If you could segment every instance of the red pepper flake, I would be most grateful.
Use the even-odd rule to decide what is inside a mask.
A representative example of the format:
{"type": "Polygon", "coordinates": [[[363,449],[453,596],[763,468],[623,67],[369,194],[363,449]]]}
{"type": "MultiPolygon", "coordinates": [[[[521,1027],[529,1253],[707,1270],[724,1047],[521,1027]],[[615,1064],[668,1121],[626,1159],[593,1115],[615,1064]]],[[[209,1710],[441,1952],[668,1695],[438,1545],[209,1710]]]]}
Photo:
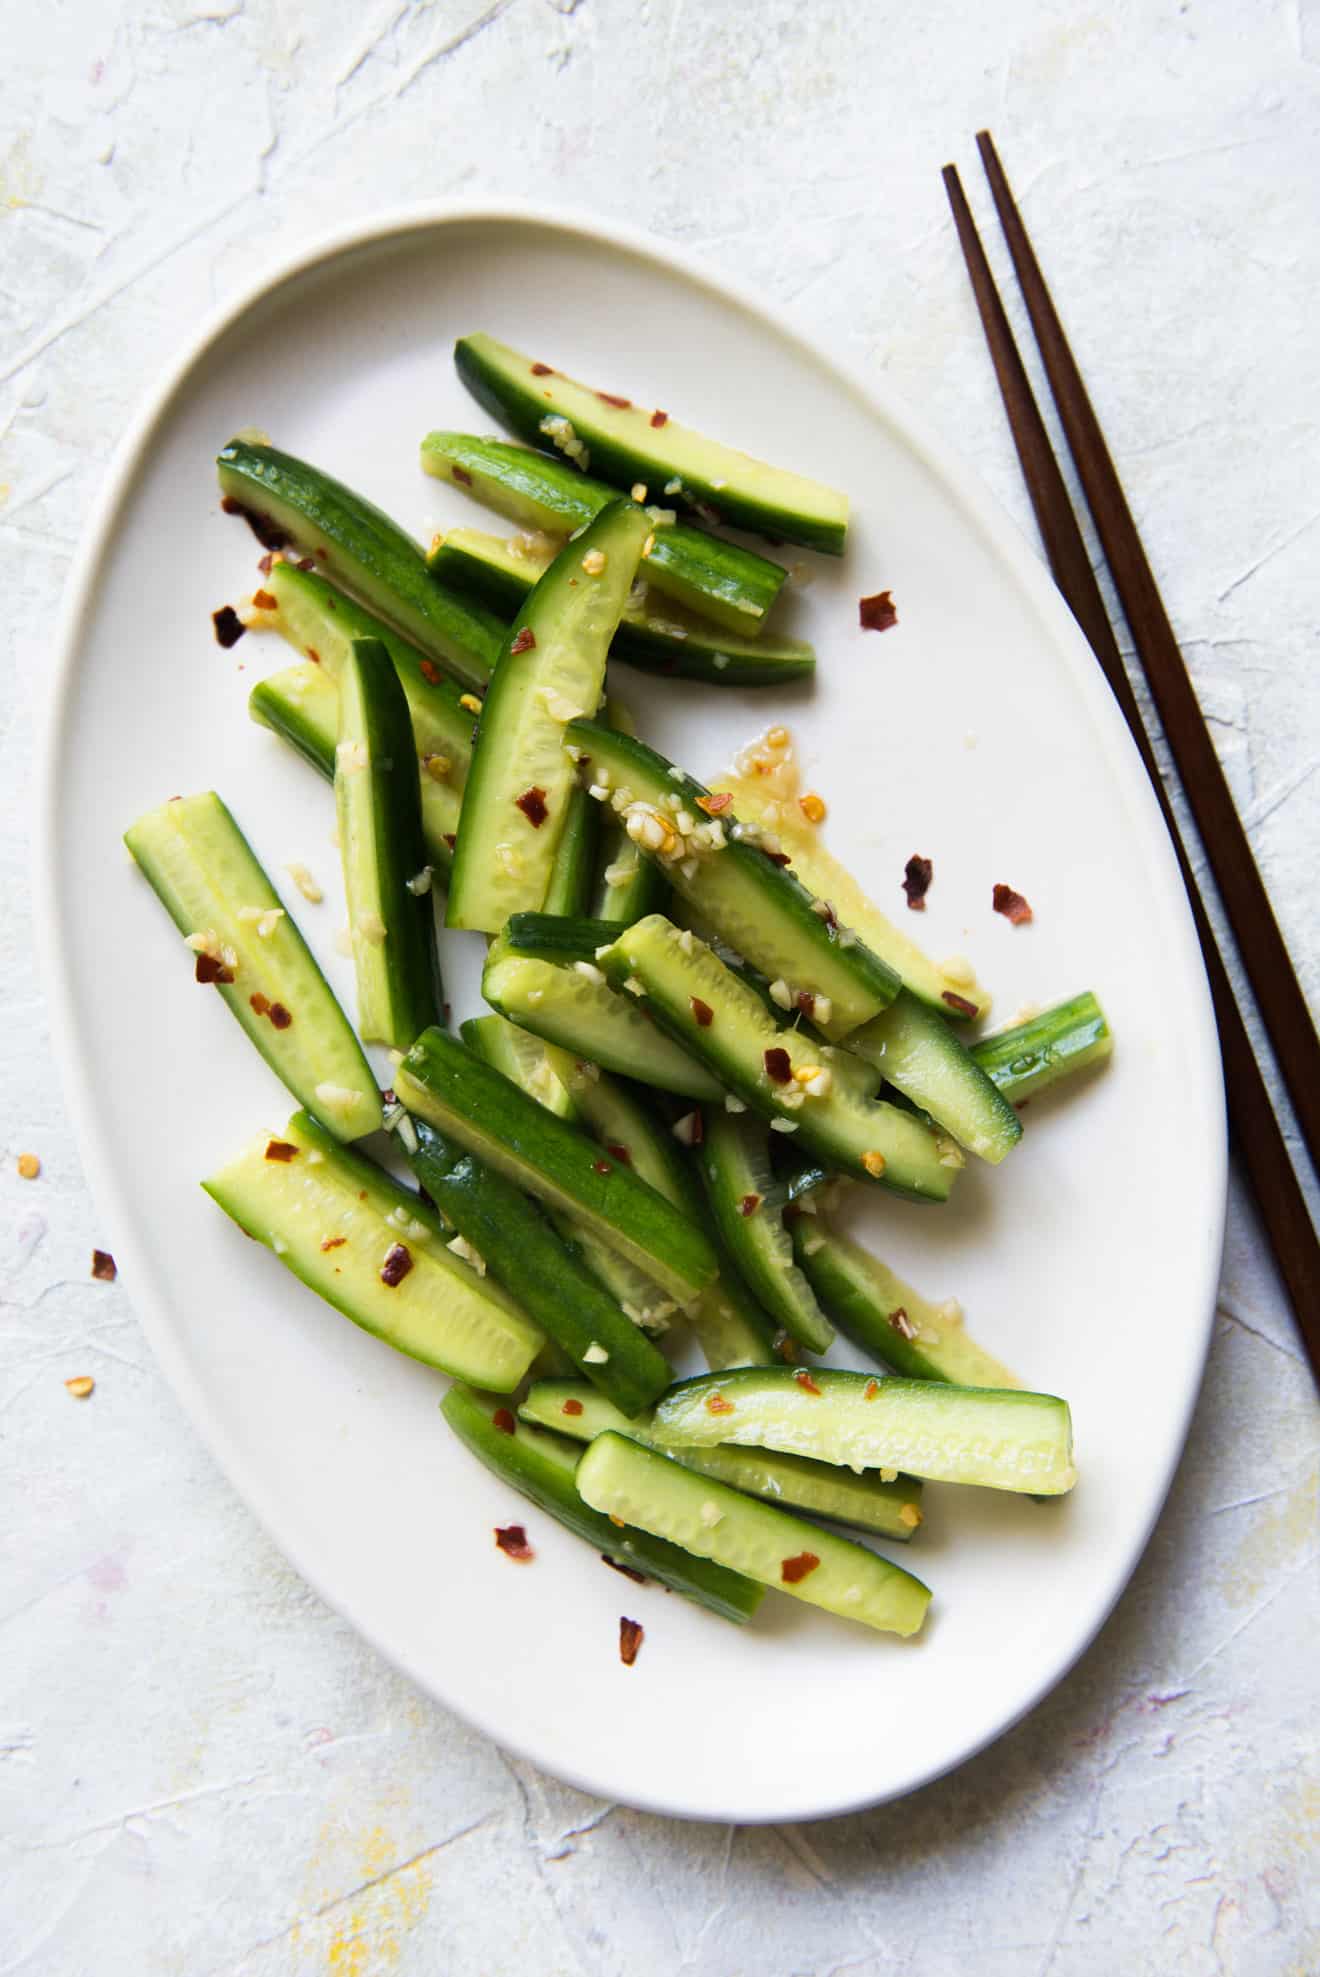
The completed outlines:
{"type": "MultiPolygon", "coordinates": [[[[315,569],[315,558],[308,556],[298,560],[295,567],[301,572],[307,572],[315,569]]],[[[338,608],[331,599],[326,599],[327,608],[333,611],[338,608]]]]}
{"type": "Polygon", "coordinates": [[[667,424],[669,416],[666,412],[656,409],[652,414],[650,420],[651,427],[659,429],[667,424]]]}
{"type": "Polygon", "coordinates": [[[506,1407],[502,1406],[496,1409],[492,1417],[493,1426],[498,1430],[511,1436],[515,1435],[516,1423],[513,1413],[506,1407]]]}
{"type": "Polygon", "coordinates": [[[880,1392],[880,1382],[874,1378],[870,1378],[867,1383],[863,1393],[864,1400],[868,1402],[873,1401],[877,1398],[880,1392]]]}
{"type": "Polygon", "coordinates": [[[234,978],[232,970],[227,969],[219,958],[204,952],[199,952],[195,962],[195,980],[205,985],[232,982],[234,978]]]}
{"type": "Polygon", "coordinates": [[[460,484],[468,486],[473,485],[471,474],[455,463],[452,467],[452,479],[460,484]]]}
{"type": "Polygon", "coordinates": [[[709,816],[718,816],[731,806],[733,799],[731,792],[717,792],[696,798],[696,805],[709,816]]]}
{"type": "Polygon", "coordinates": [[[797,1385],[804,1391],[820,1398],[822,1391],[809,1370],[800,1367],[795,1373],[794,1378],[797,1385]]]}
{"type": "Polygon", "coordinates": [[[269,575],[273,567],[275,558],[273,552],[268,551],[260,558],[257,566],[259,571],[263,575],[269,575]]]}
{"type": "Polygon", "coordinates": [[[1001,883],[995,883],[993,890],[992,902],[994,911],[1003,915],[1015,926],[1030,923],[1033,918],[1032,908],[1025,897],[1009,886],[1001,883]]]}
{"type": "Polygon", "coordinates": [[[292,1024],[293,1018],[291,1013],[282,1003],[276,1002],[271,1004],[269,1011],[269,1018],[273,1026],[278,1030],[285,1030],[292,1024]]]}
{"type": "Polygon", "coordinates": [[[456,843],[456,838],[455,834],[449,833],[444,833],[443,840],[452,853],[456,843]]]}
{"type": "Polygon", "coordinates": [[[795,1000],[796,1007],[799,1012],[810,1020],[815,1016],[815,996],[811,991],[800,990],[796,993],[795,1000]]]}
{"type": "Polygon", "coordinates": [[[253,594],[252,602],[259,609],[267,611],[273,611],[278,609],[278,600],[269,592],[263,588],[256,590],[253,594]]]}
{"type": "Polygon", "coordinates": [[[583,1404],[580,1400],[570,1397],[564,1401],[561,1412],[567,1416],[576,1417],[583,1413],[583,1404]]]}
{"type": "Polygon", "coordinates": [[[413,1268],[413,1257],[405,1245],[395,1243],[387,1254],[379,1274],[381,1281],[388,1287],[396,1287],[413,1268]]]}
{"type": "Polygon", "coordinates": [[[620,1617],[619,1658],[625,1667],[631,1667],[635,1662],[644,1639],[644,1628],[639,1622],[626,1617],[620,1617]]]}
{"type": "Polygon", "coordinates": [[[698,1027],[705,1028],[710,1027],[713,1021],[714,1012],[710,1005],[699,997],[694,996],[690,998],[690,1007],[692,1016],[698,1027]]]}
{"type": "Polygon", "coordinates": [[[734,1404],[718,1391],[708,1395],[705,1404],[708,1412],[714,1415],[720,1415],[729,1414],[735,1411],[734,1404]]]}
{"type": "Polygon", "coordinates": [[[748,1218],[755,1214],[761,1206],[763,1198],[761,1194],[754,1192],[750,1192],[742,1197],[739,1203],[739,1212],[743,1217],[748,1218]]]}
{"type": "Polygon", "coordinates": [[[888,1315],[888,1322],[897,1333],[906,1340],[914,1340],[917,1336],[917,1330],[910,1320],[905,1308],[900,1306],[888,1315]]]}
{"type": "Polygon", "coordinates": [[[434,661],[428,658],[422,658],[419,663],[419,670],[424,678],[432,685],[438,685],[441,679],[441,671],[434,661]]]}
{"type": "Polygon", "coordinates": [[[307,657],[311,662],[319,665],[322,663],[320,653],[314,648],[309,645],[306,649],[307,657]]]}
{"type": "Polygon", "coordinates": [[[763,1054],[763,1061],[766,1074],[773,1083],[782,1086],[792,1083],[792,1066],[788,1051],[781,1047],[766,1048],[763,1054]]]}
{"type": "Polygon", "coordinates": [[[225,649],[230,649],[239,641],[247,629],[232,606],[226,605],[211,613],[216,641],[225,649]]]}
{"type": "Polygon", "coordinates": [[[820,1559],[816,1554],[805,1550],[798,1555],[781,1561],[781,1578],[784,1583],[791,1584],[799,1583],[820,1565],[820,1559]]]}
{"type": "Polygon", "coordinates": [[[494,1535],[497,1548],[515,1562],[523,1563],[533,1561],[535,1554],[527,1539],[525,1527],[517,1524],[506,1527],[495,1527],[494,1535]]]}
{"type": "Polygon", "coordinates": [[[600,401],[610,406],[620,409],[630,409],[631,401],[625,397],[620,396],[601,391],[597,391],[596,395],[600,401]]]}
{"type": "Polygon", "coordinates": [[[978,1008],[975,1003],[953,991],[945,990],[941,995],[946,1004],[964,1016],[973,1017],[978,1014],[978,1008]]]}
{"type": "Polygon", "coordinates": [[[594,1173],[599,1175],[607,1176],[614,1170],[608,1161],[602,1160],[597,1160],[592,1163],[594,1173]]]}
{"type": "Polygon", "coordinates": [[[515,803],[534,828],[540,828],[549,814],[546,802],[546,792],[541,786],[533,786],[515,799],[515,803]]]}
{"type": "Polygon", "coordinates": [[[785,1330],[781,1329],[776,1335],[772,1343],[772,1349],[781,1360],[789,1364],[795,1363],[798,1356],[797,1344],[785,1330]]]}
{"type": "Polygon", "coordinates": [[[264,1158],[268,1160],[287,1164],[298,1156],[299,1148],[291,1143],[273,1139],[267,1142],[264,1158]]]}
{"type": "Polygon", "coordinates": [[[933,879],[933,860],[914,853],[906,863],[902,885],[910,910],[924,911],[925,896],[933,879]]]}
{"type": "Polygon", "coordinates": [[[530,627],[524,627],[519,630],[511,643],[510,650],[511,655],[516,656],[536,648],[536,637],[530,627]]]}
{"type": "Polygon", "coordinates": [[[535,376],[540,376],[553,375],[553,368],[541,362],[537,361],[530,366],[531,374],[535,376]]]}
{"type": "Polygon", "coordinates": [[[601,1560],[610,1567],[638,1584],[646,1584],[647,1580],[643,1574],[627,1564],[613,1558],[608,1553],[600,1553],[601,1560]]]}
{"type": "Polygon", "coordinates": [[[771,864],[781,868],[788,866],[791,861],[790,855],[782,852],[773,852],[763,849],[763,854],[771,864]]]}
{"type": "Polygon", "coordinates": [[[328,1237],[323,1239],[320,1244],[321,1252],[330,1252],[346,1244],[347,1239],[342,1236],[328,1237]]]}
{"type": "Polygon", "coordinates": [[[605,1149],[618,1162],[625,1165],[631,1164],[631,1156],[629,1147],[621,1143],[605,1142],[605,1149]]]}
{"type": "Polygon", "coordinates": [[[883,631],[893,627],[899,621],[890,590],[884,590],[870,597],[859,599],[859,620],[861,628],[883,631]]]}
{"type": "Polygon", "coordinates": [[[92,1253],[91,1276],[96,1279],[105,1282],[114,1282],[117,1276],[117,1266],[112,1254],[95,1248],[92,1253]]]}

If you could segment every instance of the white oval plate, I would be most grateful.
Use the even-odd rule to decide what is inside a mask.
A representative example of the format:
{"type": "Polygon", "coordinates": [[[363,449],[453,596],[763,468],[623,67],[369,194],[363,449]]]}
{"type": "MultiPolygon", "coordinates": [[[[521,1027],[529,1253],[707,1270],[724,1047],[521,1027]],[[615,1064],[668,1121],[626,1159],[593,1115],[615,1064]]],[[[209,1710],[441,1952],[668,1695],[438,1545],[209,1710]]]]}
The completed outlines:
{"type": "MultiPolygon", "coordinates": [[[[277,272],[203,334],[136,425],[111,476],[68,603],[46,760],[38,894],[59,1045],[89,1172],[150,1340],[229,1475],[303,1575],[419,1684],[511,1748],[588,1790],[669,1813],[752,1821],[821,1815],[903,1794],[954,1765],[1009,1726],[1065,1672],[1109,1612],[1147,1540],[1180,1452],[1206,1348],[1221,1236],[1226,1147],[1215,1041],[1197,948],[1159,816],[1105,686],[1044,571],[974,478],[878,388],[667,247],[591,221],[527,209],[442,208],[359,226],[277,272]],[[1000,1172],[971,1163],[947,1212],[877,1200],[868,1233],[928,1293],[960,1297],[975,1333],[1033,1384],[1072,1401],[1082,1482],[1061,1504],[934,1487],[911,1563],[936,1593],[925,1637],[901,1644],[770,1596],[753,1626],[739,1632],[659,1591],[628,1584],[476,1466],[436,1417],[444,1381],[342,1322],[226,1223],[196,1184],[255,1127],[280,1124],[290,1103],[232,1022],[193,986],[174,934],[120,845],[124,826],[173,792],[218,787],[242,821],[351,1010],[352,980],[332,941],[343,915],[328,789],[246,718],[247,688],[290,657],[273,637],[219,650],[208,614],[255,587],[255,543],[218,505],[211,457],[235,429],[253,423],[373,497],[418,534],[481,514],[418,470],[417,442],[432,426],[489,427],[454,378],[452,338],[477,326],[852,494],[856,524],[846,562],[821,568],[794,615],[821,650],[818,687],[773,698],[616,677],[650,739],[703,773],[775,717],[790,721],[830,810],[828,838],[891,910],[909,853],[933,856],[936,876],[920,932],[937,955],[967,950],[996,994],[999,1016],[1093,985],[1119,1038],[1113,1066],[1083,1089],[1033,1106],[1024,1143],[1000,1172]],[[892,586],[901,622],[882,637],[857,630],[856,597],[892,586]],[[525,1520],[539,1556],[521,1570],[493,1548],[493,1525],[525,1520]],[[1028,894],[1036,924],[1015,931],[989,907],[996,880],[1028,894]],[[282,869],[301,857],[326,886],[325,906],[304,905],[282,869]],[[646,1645],[631,1671],[617,1657],[620,1613],[642,1620],[646,1645]]],[[[474,942],[447,937],[445,958],[457,1015],[476,1008],[474,942]]]]}

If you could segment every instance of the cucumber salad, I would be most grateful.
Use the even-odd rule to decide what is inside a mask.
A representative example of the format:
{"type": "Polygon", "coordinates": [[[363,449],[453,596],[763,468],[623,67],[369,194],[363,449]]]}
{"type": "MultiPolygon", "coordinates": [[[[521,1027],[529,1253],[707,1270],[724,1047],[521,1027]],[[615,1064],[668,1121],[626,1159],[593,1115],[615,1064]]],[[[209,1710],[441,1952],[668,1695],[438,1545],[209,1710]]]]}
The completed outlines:
{"type": "MultiPolygon", "coordinates": [[[[174,797],[130,826],[127,847],[181,933],[193,978],[225,1001],[297,1107],[202,1183],[219,1208],[326,1302],[390,1346],[450,1375],[443,1420],[500,1480],[635,1579],[655,1580],[731,1622],[749,1622],[768,1588],[889,1634],[918,1633],[932,1592],[891,1550],[920,1543],[925,1483],[1058,1496],[1075,1483],[1068,1402],[1031,1389],[967,1332],[957,1305],[931,1301],[833,1223],[845,1191],[874,1188],[940,1209],[969,1158],[998,1166],[1017,1148],[1028,1097],[1109,1055],[1110,1029],[1090,991],[988,1035],[976,1029],[990,1002],[967,963],[934,964],[822,843],[823,799],[799,789],[791,735],[776,721],[710,784],[653,749],[606,690],[607,661],[665,676],[700,705],[691,685],[771,688],[812,675],[816,654],[772,622],[786,566],[718,531],[841,556],[849,528],[846,496],[699,435],[666,412],[588,387],[482,333],[456,344],[459,376],[510,439],[430,432],[420,465],[515,526],[513,536],[454,527],[428,549],[328,472],[248,434],[218,456],[221,505],[250,524],[264,551],[253,595],[214,614],[223,645],[254,629],[279,633],[296,657],[253,688],[249,712],[332,783],[357,1005],[344,1011],[239,824],[216,792],[174,797]],[[450,1026],[437,927],[485,936],[484,1015],[450,1026]],[[822,1365],[838,1328],[870,1370],[822,1365]],[[709,1370],[676,1379],[673,1349],[692,1346],[709,1370]]],[[[896,618],[887,593],[862,600],[862,623],[883,630],[896,618]]],[[[494,1534],[514,1563],[535,1558],[525,1526],[494,1534]]],[[[932,866],[914,855],[903,885],[920,908],[932,866]]],[[[1009,886],[995,886],[994,907],[1016,923],[1031,909],[1009,886]]],[[[632,1665],[643,1630],[624,1619],[619,1652],[632,1665]]],[[[301,867],[292,876],[309,902],[321,893],[301,867]]]]}

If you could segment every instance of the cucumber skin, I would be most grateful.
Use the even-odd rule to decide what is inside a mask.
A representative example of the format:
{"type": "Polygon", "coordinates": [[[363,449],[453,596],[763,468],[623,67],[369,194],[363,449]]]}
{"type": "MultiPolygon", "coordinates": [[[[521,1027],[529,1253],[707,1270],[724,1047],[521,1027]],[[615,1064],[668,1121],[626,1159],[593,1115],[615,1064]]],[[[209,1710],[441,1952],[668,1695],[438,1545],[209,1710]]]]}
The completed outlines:
{"type": "Polygon", "coordinates": [[[1062,1078],[1110,1056],[1114,1042],[1102,1008],[1093,993],[1086,991],[1024,1022],[978,1040],[971,1048],[973,1058],[1009,1102],[1019,1103],[1062,1078]]]}
{"type": "Polygon", "coordinates": [[[661,1524],[683,1526],[685,1548],[707,1558],[737,1552],[747,1560],[749,1577],[809,1604],[888,1632],[910,1635],[920,1630],[930,1598],[929,1589],[904,1568],[849,1539],[827,1531],[761,1499],[747,1497],[723,1483],[690,1470],[630,1438],[607,1430],[591,1441],[576,1471],[578,1488],[588,1504],[655,1532],[661,1524]],[[793,1582],[785,1578],[784,1565],[807,1552],[814,1555],[817,1568],[793,1582]],[[856,1587],[856,1604],[846,1602],[846,1592],[856,1587]],[[717,1512],[713,1523],[702,1514],[710,1508],[717,1512]]]}
{"type": "Polygon", "coordinates": [[[579,784],[569,792],[565,821],[543,906],[545,914],[575,916],[585,911],[591,892],[598,849],[600,820],[597,807],[579,784]]]}
{"type": "Polygon", "coordinates": [[[325,569],[467,686],[480,689],[489,676],[505,628],[493,614],[442,591],[429,574],[421,548],[382,511],[338,481],[296,457],[269,446],[235,439],[216,457],[220,486],[226,502],[270,528],[322,560],[325,569]]]}
{"type": "Polygon", "coordinates": [[[360,711],[369,763],[364,771],[336,767],[336,802],[359,1000],[359,1026],[365,1038],[403,1049],[442,1014],[444,1002],[430,892],[413,893],[409,885],[427,865],[419,784],[411,766],[415,760],[411,724],[404,692],[387,649],[379,640],[355,640],[340,683],[340,744],[357,738],[345,732],[355,707],[360,711]],[[370,859],[375,881],[369,897],[358,898],[354,836],[363,829],[370,834],[370,859]],[[388,930],[382,945],[372,945],[355,925],[365,910],[377,912],[388,930]],[[367,819],[359,814],[366,798],[367,819]]]}
{"type": "Polygon", "coordinates": [[[816,1354],[825,1354],[834,1339],[834,1329],[817,1300],[809,1279],[798,1269],[780,1269],[774,1250],[791,1259],[793,1242],[782,1224],[767,1236],[763,1217],[779,1213],[766,1199],[770,1187],[768,1146],[761,1149],[764,1158],[749,1165],[749,1155],[756,1154],[751,1135],[767,1140],[769,1134],[755,1114],[732,1115],[709,1108],[697,1157],[707,1203],[722,1242],[753,1294],[790,1336],[816,1354]],[[739,1203],[751,1193],[760,1193],[762,1202],[752,1216],[743,1215],[739,1203]],[[757,1185],[763,1165],[766,1178],[764,1186],[757,1185]]]}
{"type": "MultiPolygon", "coordinates": [[[[254,868],[253,883],[266,889],[261,901],[235,901],[232,911],[239,905],[261,903],[284,913],[272,938],[278,944],[264,953],[265,943],[251,942],[252,952],[267,961],[283,947],[292,947],[295,965],[306,972],[311,994],[320,1002],[323,1018],[337,1033],[345,1057],[335,1082],[358,1091],[361,1102],[350,1119],[339,1120],[316,1099],[316,1085],[325,1078],[310,1066],[305,1078],[290,1077],[285,1039],[291,1032],[275,1030],[267,1018],[256,1013],[250,1002],[255,985],[242,967],[234,984],[213,984],[248,1037],[298,1103],[317,1116],[337,1139],[357,1139],[379,1129],[382,1114],[379,1087],[353,1030],[291,915],[286,911],[240,827],[218,795],[209,791],[202,797],[179,799],[190,813],[203,802],[223,831],[254,868]]],[[[172,892],[145,837],[161,811],[140,818],[125,834],[126,846],[173,921],[183,935],[202,931],[172,892]]],[[[231,930],[241,954],[247,946],[247,937],[235,922],[231,930]]]]}
{"type": "MultiPolygon", "coordinates": [[[[694,878],[685,878],[679,864],[654,860],[678,893],[710,921],[716,932],[761,971],[830,996],[835,1010],[831,1021],[820,1026],[836,1042],[892,1002],[902,985],[898,975],[859,941],[846,948],[835,931],[813,910],[813,895],[788,871],[774,864],[764,852],[734,838],[735,818],[727,811],[719,819],[729,840],[722,850],[701,856],[694,878]],[[707,861],[728,861],[758,908],[739,929],[720,924],[720,909],[712,912],[699,884],[707,861]],[[759,926],[768,916],[774,919],[781,948],[774,952],[760,938],[759,926]],[[804,959],[796,969],[781,965],[784,950],[791,943],[804,959]],[[758,946],[747,940],[750,930],[758,946]]],[[[608,765],[615,784],[624,783],[638,795],[650,787],[656,794],[679,795],[689,807],[707,794],[702,784],[645,744],[585,719],[569,723],[565,739],[590,758],[592,776],[601,762],[608,765]]]]}
{"type": "Polygon", "coordinates": [[[574,1127],[554,1116],[446,1033],[433,1027],[422,1034],[397,1069],[395,1088],[406,1105],[501,1171],[513,1166],[515,1183],[559,1198],[555,1202],[599,1225],[599,1232],[679,1301],[689,1301],[715,1278],[719,1260],[704,1233],[694,1228],[665,1200],[574,1127]]]}
{"type": "MultiPolygon", "coordinates": [[[[402,1188],[371,1161],[339,1143],[305,1112],[289,1120],[282,1137],[301,1148],[299,1158],[315,1153],[347,1185],[353,1218],[360,1219],[364,1200],[367,1212],[380,1226],[371,1232],[383,1255],[396,1234],[386,1219],[391,1213],[404,1215],[424,1230],[433,1243],[426,1257],[440,1276],[463,1286],[479,1305],[490,1305],[489,1320],[502,1319],[503,1335],[497,1352],[493,1343],[484,1359],[470,1349],[465,1355],[444,1342],[425,1351],[404,1343],[390,1327],[373,1321],[377,1317],[334,1282],[333,1264],[322,1264],[323,1280],[293,1242],[279,1252],[267,1216],[246,1214],[226,1182],[227,1168],[203,1181],[203,1189],[246,1234],[270,1249],[287,1270],[340,1314],[403,1354],[459,1378],[479,1379],[492,1390],[512,1392],[525,1377],[543,1342],[538,1326],[501,1291],[492,1296],[478,1288],[476,1278],[443,1249],[449,1231],[419,1198],[402,1188]]],[[[399,1226],[399,1237],[416,1252],[419,1240],[399,1226]]],[[[394,1321],[399,1315],[383,1304],[381,1308],[394,1321]]],[[[402,1278],[402,1288],[411,1285],[413,1272],[402,1278]]],[[[446,1298],[452,1304],[453,1288],[446,1283],[446,1298]]],[[[443,1308],[436,1315],[443,1322],[443,1308]]]]}
{"type": "MultiPolygon", "coordinates": [[[[486,337],[466,337],[455,343],[455,365],[465,386],[492,415],[535,446],[545,448],[547,441],[540,422],[547,409],[557,410],[554,384],[538,378],[539,391],[515,381],[514,368],[530,374],[530,362],[521,354],[486,337]],[[513,363],[491,361],[491,345],[513,363]]],[[[832,490],[797,475],[790,476],[842,501],[842,516],[832,521],[738,489],[719,476],[720,484],[686,468],[682,481],[722,523],[754,533],[763,533],[838,557],[844,554],[847,532],[847,501],[832,490]]],[[[633,450],[624,436],[585,420],[581,409],[574,404],[574,429],[589,435],[591,458],[604,479],[626,489],[639,480],[654,482],[666,467],[663,436],[648,443],[644,435],[657,429],[650,425],[652,413],[635,407],[641,419],[641,450],[633,450]]],[[[715,442],[705,442],[735,460],[764,468],[765,464],[715,442]]],[[[579,392],[606,402],[600,394],[574,380],[563,380],[579,392]]],[[[677,477],[677,467],[670,467],[665,480],[677,477]]]]}
{"type": "Polygon", "coordinates": [[[893,1085],[963,1146],[991,1165],[999,1164],[1022,1137],[1022,1124],[1013,1108],[952,1029],[928,1004],[903,988],[890,1007],[850,1036],[847,1047],[870,1063],[893,1085]]]}
{"type": "Polygon", "coordinates": [[[466,1240],[472,1244],[515,1301],[536,1312],[541,1329],[568,1354],[580,1372],[629,1417],[652,1404],[671,1382],[670,1365],[559,1239],[534,1203],[508,1180],[486,1168],[470,1154],[458,1152],[434,1129],[421,1120],[413,1122],[419,1148],[409,1161],[419,1181],[466,1240]],[[591,1363],[584,1355],[595,1342],[609,1350],[605,1363],[591,1363]]]}
{"type": "Polygon", "coordinates": [[[633,1528],[621,1531],[608,1516],[589,1508],[578,1492],[573,1476],[579,1458],[575,1450],[571,1465],[545,1450],[551,1436],[516,1425],[513,1435],[493,1426],[492,1414],[469,1389],[455,1384],[441,1403],[440,1411],[451,1429],[485,1466],[602,1555],[645,1574],[733,1624],[744,1624],[758,1609],[765,1590],[757,1583],[633,1528]]]}

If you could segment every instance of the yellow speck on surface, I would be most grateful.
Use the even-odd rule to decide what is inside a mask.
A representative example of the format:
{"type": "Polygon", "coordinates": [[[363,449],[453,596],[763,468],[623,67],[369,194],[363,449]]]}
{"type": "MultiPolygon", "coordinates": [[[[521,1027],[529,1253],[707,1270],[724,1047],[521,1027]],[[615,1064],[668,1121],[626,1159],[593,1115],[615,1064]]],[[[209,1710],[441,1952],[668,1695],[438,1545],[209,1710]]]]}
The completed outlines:
{"type": "Polygon", "coordinates": [[[30,1152],[24,1152],[17,1157],[17,1170],[21,1178],[28,1180],[32,1180],[38,1177],[41,1171],[41,1162],[38,1156],[30,1152]]]}
{"type": "Polygon", "coordinates": [[[899,1513],[900,1521],[914,1530],[922,1522],[922,1512],[915,1504],[909,1503],[902,1506],[899,1513]]]}
{"type": "Polygon", "coordinates": [[[1253,1605],[1276,1584],[1278,1575],[1303,1553],[1312,1549],[1320,1532],[1320,1470],[1313,1464],[1289,1487],[1257,1505],[1238,1546],[1223,1568],[1220,1585],[1225,1602],[1234,1609],[1253,1605]]]}
{"type": "Polygon", "coordinates": [[[826,806],[822,797],[815,792],[808,792],[799,799],[799,805],[803,814],[811,824],[820,824],[826,816],[826,806]]]}
{"type": "Polygon", "coordinates": [[[94,1390],[95,1382],[90,1376],[78,1376],[65,1381],[66,1389],[72,1397],[80,1400],[88,1398],[94,1390]]]}

